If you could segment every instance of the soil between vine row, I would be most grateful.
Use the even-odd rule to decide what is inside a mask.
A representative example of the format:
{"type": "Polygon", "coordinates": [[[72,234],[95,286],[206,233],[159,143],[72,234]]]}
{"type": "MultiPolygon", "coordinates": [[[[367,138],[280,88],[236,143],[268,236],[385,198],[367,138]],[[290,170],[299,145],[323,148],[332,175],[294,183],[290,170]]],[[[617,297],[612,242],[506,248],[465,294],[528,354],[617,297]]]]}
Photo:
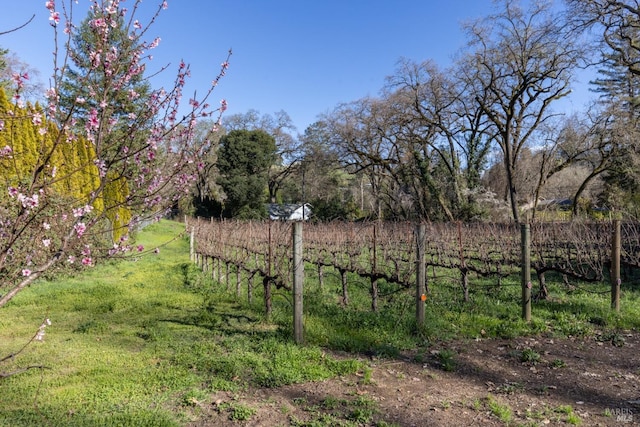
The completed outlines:
{"type": "MultiPolygon", "coordinates": [[[[193,426],[389,425],[406,426],[455,426],[552,425],[615,426],[640,425],[640,333],[630,332],[606,336],[578,338],[523,337],[509,340],[487,339],[448,342],[433,347],[425,354],[404,353],[397,359],[361,357],[371,368],[360,374],[317,382],[296,384],[275,388],[249,388],[239,392],[216,392],[208,402],[201,402],[194,412],[193,426]],[[251,414],[243,419],[232,411],[234,407],[249,408],[251,414]],[[367,411],[359,410],[364,402],[367,411]]],[[[354,357],[334,353],[333,357],[354,357]]]]}

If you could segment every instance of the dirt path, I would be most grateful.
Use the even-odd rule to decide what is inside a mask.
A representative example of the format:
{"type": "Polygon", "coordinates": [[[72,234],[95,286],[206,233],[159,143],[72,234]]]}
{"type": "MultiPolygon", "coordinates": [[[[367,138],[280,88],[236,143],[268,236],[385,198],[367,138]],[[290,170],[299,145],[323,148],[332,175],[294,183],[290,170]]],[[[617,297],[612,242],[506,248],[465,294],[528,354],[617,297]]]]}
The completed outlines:
{"type": "Polygon", "coordinates": [[[400,359],[367,359],[371,369],[353,376],[314,383],[297,384],[273,389],[250,389],[237,393],[219,392],[197,409],[193,426],[344,426],[502,426],[506,425],[543,426],[571,425],[594,426],[640,426],[640,333],[628,333],[580,339],[524,338],[509,340],[482,340],[447,343],[445,347],[435,348],[425,355],[406,354],[400,359]]]}

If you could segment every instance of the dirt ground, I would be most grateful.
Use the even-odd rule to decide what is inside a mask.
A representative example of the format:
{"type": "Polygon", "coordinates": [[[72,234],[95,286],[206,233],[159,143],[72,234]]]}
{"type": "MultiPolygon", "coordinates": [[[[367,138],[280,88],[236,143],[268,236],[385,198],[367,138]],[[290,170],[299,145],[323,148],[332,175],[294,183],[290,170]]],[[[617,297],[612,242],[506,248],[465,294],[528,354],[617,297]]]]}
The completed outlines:
{"type": "Polygon", "coordinates": [[[382,426],[546,426],[569,425],[596,426],[640,426],[640,334],[636,332],[577,339],[564,339],[537,337],[508,340],[485,339],[447,343],[432,349],[425,355],[405,354],[397,359],[379,359],[362,356],[371,369],[352,376],[269,389],[248,389],[237,393],[219,392],[199,408],[192,426],[301,426],[343,425],[382,426]],[[244,421],[241,412],[234,413],[233,408],[252,408],[255,412],[244,421]]]}

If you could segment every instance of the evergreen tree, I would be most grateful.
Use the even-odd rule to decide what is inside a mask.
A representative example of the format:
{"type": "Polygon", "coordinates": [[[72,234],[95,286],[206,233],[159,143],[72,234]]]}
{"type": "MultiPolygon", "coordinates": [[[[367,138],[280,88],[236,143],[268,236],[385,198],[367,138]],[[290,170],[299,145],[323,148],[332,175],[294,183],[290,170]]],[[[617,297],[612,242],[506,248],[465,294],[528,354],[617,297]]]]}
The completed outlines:
{"type": "Polygon", "coordinates": [[[147,145],[154,112],[149,107],[150,87],[143,74],[145,68],[140,53],[146,47],[134,30],[135,24],[125,21],[122,14],[109,13],[108,9],[92,8],[73,34],[71,41],[70,55],[74,66],[67,70],[61,85],[61,109],[76,119],[77,127],[74,131],[79,134],[87,134],[90,140],[84,140],[79,146],[77,165],[82,172],[76,176],[88,188],[97,189],[102,186],[106,192],[101,200],[116,239],[125,231],[120,229],[133,215],[125,206],[128,181],[137,171],[131,167],[131,158],[147,145]],[[92,129],[92,121],[104,122],[104,117],[112,124],[109,130],[92,129]],[[99,173],[94,167],[94,162],[99,162],[103,170],[112,170],[109,174],[99,173]],[[97,26],[103,27],[106,31],[94,31],[97,26]],[[127,169],[127,174],[117,173],[127,169]]]}
{"type": "Polygon", "coordinates": [[[7,61],[6,57],[8,53],[7,49],[0,48],[0,88],[4,89],[6,92],[7,86],[8,88],[10,81],[6,78],[5,73],[6,69],[7,71],[7,61]]]}
{"type": "Polygon", "coordinates": [[[611,117],[611,126],[606,136],[611,139],[610,144],[615,153],[608,171],[604,176],[605,186],[601,200],[610,207],[636,210],[640,203],[640,148],[637,139],[640,134],[640,74],[633,72],[629,64],[640,64],[640,52],[630,46],[624,37],[629,37],[629,32],[634,31],[636,40],[640,34],[638,28],[628,28],[626,34],[612,33],[608,39],[609,50],[603,54],[602,65],[598,71],[599,77],[590,83],[594,86],[593,91],[600,94],[600,102],[603,107],[603,114],[611,117]]]}
{"type": "MultiPolygon", "coordinates": [[[[593,87],[593,91],[600,94],[600,100],[604,103],[615,103],[621,108],[629,112],[629,118],[637,116],[640,108],[640,75],[635,74],[630,71],[628,66],[624,65],[624,59],[618,51],[611,51],[603,54],[600,68],[598,71],[598,78],[590,82],[593,87]]],[[[634,52],[628,52],[625,58],[627,58],[634,52]]]]}
{"type": "Polygon", "coordinates": [[[263,218],[267,215],[265,205],[267,201],[268,173],[270,167],[277,160],[275,139],[263,130],[234,130],[221,138],[218,159],[218,165],[220,177],[218,182],[226,194],[223,215],[233,217],[245,219],[256,218],[263,218]]]}
{"type": "Polygon", "coordinates": [[[107,118],[116,126],[108,132],[95,132],[98,137],[94,142],[99,158],[110,164],[121,156],[120,150],[126,145],[128,150],[134,150],[143,144],[146,139],[143,130],[149,127],[151,116],[148,112],[147,102],[151,90],[143,75],[145,67],[140,58],[140,50],[143,46],[138,34],[131,30],[121,14],[109,13],[101,8],[93,8],[72,35],[70,50],[73,66],[67,70],[61,85],[61,106],[64,113],[72,115],[76,120],[79,133],[90,129],[90,121],[97,116],[107,118]],[[138,130],[135,142],[128,139],[131,134],[127,129],[133,126],[138,130]],[[96,26],[104,27],[108,31],[93,31],[96,26]]]}

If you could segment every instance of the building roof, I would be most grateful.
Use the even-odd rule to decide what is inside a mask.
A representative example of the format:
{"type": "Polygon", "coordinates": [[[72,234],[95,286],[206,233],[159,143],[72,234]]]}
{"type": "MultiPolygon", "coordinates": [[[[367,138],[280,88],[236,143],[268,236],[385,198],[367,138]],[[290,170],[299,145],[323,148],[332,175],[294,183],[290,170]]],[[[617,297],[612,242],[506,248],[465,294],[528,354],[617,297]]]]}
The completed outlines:
{"type": "Polygon", "coordinates": [[[269,204],[268,209],[269,215],[272,220],[302,220],[303,211],[302,207],[304,206],[304,219],[308,220],[312,213],[312,208],[310,204],[307,203],[303,204],[269,204]]]}

